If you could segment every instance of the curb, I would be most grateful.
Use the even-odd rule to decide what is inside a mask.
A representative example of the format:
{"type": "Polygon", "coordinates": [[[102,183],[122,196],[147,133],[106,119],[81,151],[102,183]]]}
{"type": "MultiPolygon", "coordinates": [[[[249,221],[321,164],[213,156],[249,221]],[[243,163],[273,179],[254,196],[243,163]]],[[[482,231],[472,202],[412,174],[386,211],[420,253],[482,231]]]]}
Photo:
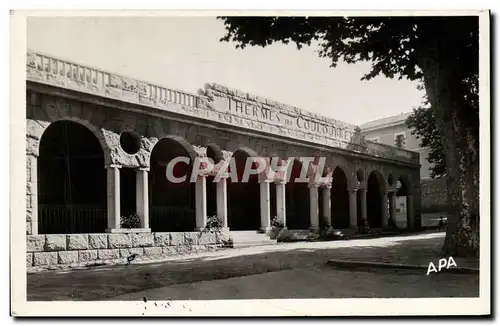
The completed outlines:
{"type": "MultiPolygon", "coordinates": [[[[343,269],[366,268],[377,268],[396,269],[415,270],[419,270],[427,272],[429,266],[419,265],[403,264],[385,263],[362,261],[338,260],[328,259],[327,265],[343,269]]],[[[479,273],[479,268],[455,267],[456,268],[445,269],[440,272],[456,273],[463,274],[470,274],[479,273]]]]}

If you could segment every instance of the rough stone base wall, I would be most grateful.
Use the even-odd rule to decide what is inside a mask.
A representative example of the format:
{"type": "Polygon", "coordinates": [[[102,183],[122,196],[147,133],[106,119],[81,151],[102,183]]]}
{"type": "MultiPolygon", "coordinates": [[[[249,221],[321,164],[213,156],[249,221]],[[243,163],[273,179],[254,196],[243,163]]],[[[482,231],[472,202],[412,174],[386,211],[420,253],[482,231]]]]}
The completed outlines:
{"type": "Polygon", "coordinates": [[[104,263],[112,263],[122,261],[126,262],[126,258],[135,253],[138,260],[161,258],[184,253],[210,250],[222,246],[217,241],[215,234],[195,232],[174,232],[170,233],[123,233],[115,234],[111,233],[99,234],[61,234],[39,235],[27,235],[26,267],[51,266],[83,266],[104,263]]]}

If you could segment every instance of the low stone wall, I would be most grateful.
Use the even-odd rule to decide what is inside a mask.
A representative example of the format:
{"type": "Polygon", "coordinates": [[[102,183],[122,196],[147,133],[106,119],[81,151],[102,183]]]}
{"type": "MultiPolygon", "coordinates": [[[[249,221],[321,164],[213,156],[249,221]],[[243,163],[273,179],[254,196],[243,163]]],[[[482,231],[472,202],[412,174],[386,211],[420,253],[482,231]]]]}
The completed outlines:
{"type": "Polygon", "coordinates": [[[215,234],[208,233],[192,232],[148,233],[132,233],[79,234],[27,235],[27,246],[26,263],[27,267],[46,266],[71,266],[75,265],[82,266],[100,263],[110,263],[120,260],[124,260],[132,254],[137,254],[139,259],[156,258],[166,257],[172,255],[196,251],[205,251],[219,247],[215,234]]]}

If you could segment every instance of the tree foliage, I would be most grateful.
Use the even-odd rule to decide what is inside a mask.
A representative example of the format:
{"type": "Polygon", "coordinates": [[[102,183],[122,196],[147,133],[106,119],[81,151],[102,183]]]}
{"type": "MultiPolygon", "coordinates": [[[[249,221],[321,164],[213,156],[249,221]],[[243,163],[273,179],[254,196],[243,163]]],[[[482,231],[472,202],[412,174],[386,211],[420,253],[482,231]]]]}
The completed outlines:
{"type": "Polygon", "coordinates": [[[404,77],[410,80],[420,79],[424,76],[418,66],[419,58],[427,47],[435,45],[436,38],[447,44],[447,50],[441,54],[454,58],[459,63],[468,62],[466,69],[461,69],[465,79],[477,73],[478,53],[477,49],[478,33],[478,18],[471,16],[465,17],[220,17],[224,22],[227,34],[220,40],[235,43],[237,48],[244,48],[249,45],[265,47],[276,42],[294,43],[298,49],[318,41],[321,57],[329,57],[334,68],[340,60],[350,63],[361,61],[369,61],[373,63],[371,71],[365,75],[363,79],[370,79],[382,73],[389,78],[404,77]]]}
{"type": "Polygon", "coordinates": [[[218,17],[223,20],[226,32],[221,41],[232,42],[241,50],[247,46],[267,46],[277,42],[295,44],[299,49],[316,43],[319,48],[319,55],[330,59],[333,68],[341,61],[352,63],[363,61],[371,61],[371,69],[362,78],[368,80],[382,74],[387,77],[420,81],[424,85],[431,110],[427,112],[422,111],[414,122],[419,124],[434,118],[435,124],[421,129],[431,136],[429,141],[440,139],[445,159],[448,193],[448,216],[447,233],[443,250],[446,254],[455,255],[466,254],[470,251],[477,253],[479,240],[477,222],[472,226],[471,220],[477,220],[479,195],[479,117],[478,94],[479,58],[479,16],[471,16],[347,17],[218,17]],[[432,131],[435,127],[439,137],[432,131]]]}
{"type": "Polygon", "coordinates": [[[441,140],[440,133],[436,126],[434,113],[427,101],[424,105],[419,107],[413,111],[411,115],[407,118],[406,123],[410,129],[412,129],[411,133],[416,136],[416,138],[421,140],[420,146],[425,147],[429,149],[427,159],[430,164],[430,176],[433,178],[442,178],[446,176],[446,165],[443,146],[441,140]]]}

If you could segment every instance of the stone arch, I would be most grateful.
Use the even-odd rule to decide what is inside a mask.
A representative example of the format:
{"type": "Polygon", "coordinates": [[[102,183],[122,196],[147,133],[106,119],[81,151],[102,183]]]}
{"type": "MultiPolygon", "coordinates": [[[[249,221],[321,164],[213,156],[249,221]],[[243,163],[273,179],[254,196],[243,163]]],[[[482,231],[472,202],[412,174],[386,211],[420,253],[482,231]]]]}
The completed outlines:
{"type": "Polygon", "coordinates": [[[225,158],[221,149],[217,144],[213,143],[209,143],[208,145],[207,143],[207,157],[212,158],[210,159],[214,160],[214,163],[217,164],[222,160],[225,158]]]}
{"type": "Polygon", "coordinates": [[[413,194],[413,186],[408,175],[407,175],[403,173],[401,174],[399,174],[395,180],[396,181],[400,181],[405,189],[407,194],[409,195],[413,194]]]}
{"type": "Polygon", "coordinates": [[[288,229],[308,229],[310,225],[310,201],[309,186],[308,182],[300,180],[302,175],[304,175],[304,168],[307,172],[308,167],[305,167],[299,159],[295,158],[289,167],[290,171],[288,173],[288,180],[285,188],[286,202],[286,212],[287,214],[286,221],[288,229]]]}
{"type": "Polygon", "coordinates": [[[383,205],[387,205],[388,203],[384,201],[384,194],[386,190],[386,183],[385,179],[383,175],[380,171],[376,170],[372,170],[369,175],[367,181],[367,192],[366,196],[367,214],[367,218],[369,226],[373,228],[378,228],[382,227],[382,218],[386,218],[382,215],[384,214],[384,209],[383,205]]]}
{"type": "Polygon", "coordinates": [[[59,119],[53,120],[50,122],[38,120],[27,119],[27,138],[33,140],[32,146],[28,146],[27,150],[29,155],[30,154],[37,156],[39,155],[40,140],[47,129],[53,124],[62,121],[67,121],[71,122],[76,123],[85,127],[96,137],[103,151],[104,155],[104,164],[107,165],[111,164],[110,149],[112,144],[108,142],[101,128],[97,127],[87,120],[75,117],[68,116],[59,119]]]}
{"type": "Polygon", "coordinates": [[[156,142],[153,146],[152,151],[156,145],[161,141],[166,140],[170,140],[180,145],[186,152],[191,160],[194,160],[198,155],[193,146],[186,139],[181,136],[175,135],[168,135],[164,136],[156,142]]]}
{"type": "Polygon", "coordinates": [[[254,150],[248,147],[243,146],[238,148],[234,151],[233,152],[233,157],[236,152],[241,152],[245,153],[248,157],[259,157],[259,154],[254,150]]]}
{"type": "Polygon", "coordinates": [[[379,183],[380,189],[383,192],[387,190],[387,180],[384,175],[380,170],[376,169],[371,169],[367,175],[367,182],[369,177],[374,176],[377,180],[378,185],[379,183]]]}
{"type": "Polygon", "coordinates": [[[407,175],[403,173],[400,173],[395,181],[394,185],[393,190],[395,197],[395,202],[390,205],[395,204],[395,207],[390,206],[391,217],[397,228],[405,228],[409,226],[410,215],[409,208],[409,204],[408,197],[413,194],[413,188],[407,175]],[[393,216],[391,215],[396,214],[393,216]]]}
{"type": "Polygon", "coordinates": [[[247,147],[241,147],[232,153],[229,166],[229,172],[230,176],[227,181],[228,193],[228,225],[231,230],[258,230],[260,227],[260,187],[257,175],[249,175],[248,180],[242,180],[244,175],[244,169],[248,158],[258,157],[255,151],[247,147]]]}
{"type": "Polygon", "coordinates": [[[149,188],[150,214],[150,226],[153,232],[182,232],[194,230],[196,224],[195,211],[195,183],[191,181],[191,173],[194,160],[198,155],[193,147],[184,138],[174,135],[167,135],[155,143],[152,149],[150,157],[149,188]],[[169,172],[170,176],[177,178],[183,178],[183,180],[174,180],[167,176],[167,168],[173,159],[180,157],[186,157],[188,161],[175,164],[169,172]]]}
{"type": "Polygon", "coordinates": [[[349,191],[348,193],[349,183],[348,174],[340,164],[334,170],[332,174],[332,187],[330,191],[331,205],[331,210],[332,226],[339,229],[348,228],[349,226],[349,191]]]}
{"type": "Polygon", "coordinates": [[[38,172],[38,199],[39,221],[38,228],[40,233],[87,233],[104,232],[107,226],[106,203],[107,194],[106,187],[105,151],[97,136],[86,126],[78,122],[66,120],[57,120],[46,127],[41,135],[37,150],[39,155],[37,164],[38,172]]]}

